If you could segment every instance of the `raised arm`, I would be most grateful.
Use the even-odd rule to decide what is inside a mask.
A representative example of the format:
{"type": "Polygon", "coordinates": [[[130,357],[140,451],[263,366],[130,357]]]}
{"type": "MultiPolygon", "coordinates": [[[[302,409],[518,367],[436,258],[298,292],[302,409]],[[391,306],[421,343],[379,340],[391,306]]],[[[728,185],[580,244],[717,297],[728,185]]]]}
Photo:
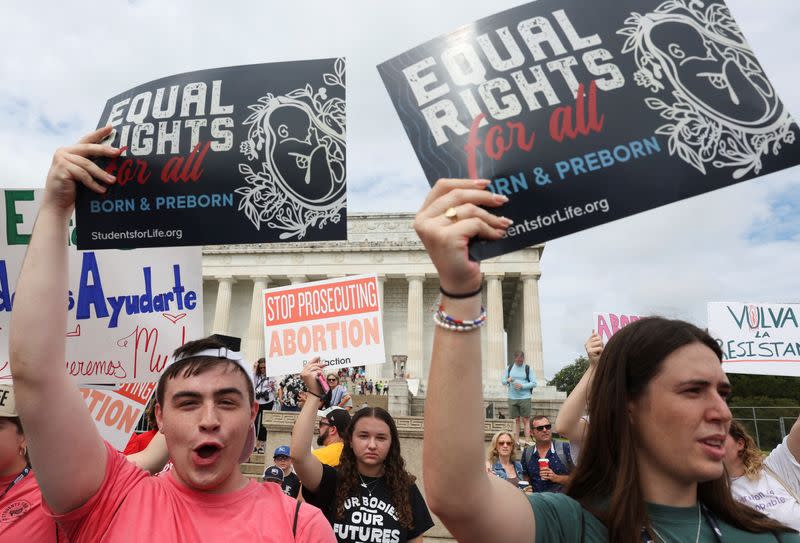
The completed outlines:
{"type": "MultiPolygon", "coordinates": [[[[484,455],[484,415],[482,399],[480,330],[458,332],[435,327],[425,414],[423,471],[427,503],[457,540],[463,543],[494,541],[531,543],[534,532],[534,514],[523,493],[499,478],[487,474],[484,455]]],[[[457,294],[469,293],[479,288],[482,280],[478,263],[469,260],[467,254],[468,240],[475,236],[498,240],[511,222],[492,215],[478,206],[497,207],[506,201],[505,197],[496,196],[485,190],[488,180],[439,180],[431,191],[416,217],[414,225],[438,272],[441,286],[446,291],[457,294]]],[[[481,308],[480,295],[464,299],[442,298],[443,310],[455,319],[470,320],[477,318],[481,308]]]]}
{"type": "Polygon", "coordinates": [[[164,436],[160,431],[154,435],[152,439],[145,449],[139,452],[133,454],[127,455],[127,459],[135,464],[140,468],[148,472],[152,475],[157,473],[162,470],[169,459],[169,455],[164,436]]]}
{"type": "Polygon", "coordinates": [[[575,443],[581,444],[584,440],[588,424],[583,416],[587,404],[588,396],[596,367],[604,346],[601,338],[594,330],[586,342],[585,347],[589,361],[589,366],[576,386],[562,405],[555,422],[555,429],[557,433],[575,443]]]}
{"type": "Polygon", "coordinates": [[[317,415],[317,411],[321,405],[320,396],[322,396],[321,386],[317,380],[317,376],[322,374],[323,365],[316,356],[301,371],[300,376],[309,392],[306,400],[296,420],[292,433],[290,450],[294,469],[304,487],[311,492],[316,492],[322,479],[323,469],[322,464],[311,452],[312,441],[317,415]]]}
{"type": "Polygon", "coordinates": [[[787,446],[790,451],[796,460],[800,463],[800,417],[794,422],[794,423],[787,437],[787,446]]]}
{"type": "Polygon", "coordinates": [[[65,370],[65,336],[67,325],[68,264],[67,259],[68,222],[74,208],[76,183],[80,183],[99,193],[105,192],[105,185],[115,180],[86,158],[96,156],[115,157],[120,150],[96,144],[110,133],[110,126],[85,136],[78,144],[57,150],[46,180],[44,197],[18,281],[11,320],[9,345],[11,368],[18,411],[26,431],[32,464],[45,499],[55,513],[68,512],[83,504],[98,490],[105,473],[106,457],[105,447],[78,389],[65,370]]]}

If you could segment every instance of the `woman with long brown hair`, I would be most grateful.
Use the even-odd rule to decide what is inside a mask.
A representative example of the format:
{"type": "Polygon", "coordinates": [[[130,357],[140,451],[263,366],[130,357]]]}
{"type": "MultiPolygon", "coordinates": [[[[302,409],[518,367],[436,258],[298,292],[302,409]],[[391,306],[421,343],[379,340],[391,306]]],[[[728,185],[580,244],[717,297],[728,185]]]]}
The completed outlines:
{"type": "Polygon", "coordinates": [[[739,421],[732,421],[725,443],[726,454],[724,463],[731,479],[731,486],[735,499],[795,529],[800,530],[800,417],[794,423],[789,433],[779,445],[765,458],[756,443],[739,421]]]}
{"type": "Polygon", "coordinates": [[[509,482],[517,487],[522,479],[523,467],[516,454],[515,441],[510,431],[500,431],[495,433],[491,440],[489,449],[487,455],[486,466],[487,472],[499,477],[509,482]]]}
{"type": "Polygon", "coordinates": [[[434,318],[435,329],[425,414],[424,465],[426,495],[432,509],[460,543],[499,541],[506,543],[561,542],[714,542],[767,541],[800,542],[796,532],[734,501],[723,465],[725,437],[732,417],[725,400],[731,387],[721,367],[721,352],[715,341],[705,332],[685,322],[654,318],[637,320],[613,336],[600,357],[589,394],[588,413],[591,419],[580,461],[565,494],[541,493],[525,496],[481,468],[483,460],[483,417],[480,327],[490,318],[481,305],[481,264],[468,258],[468,241],[474,237],[496,240],[506,235],[511,222],[483,209],[501,206],[509,198],[486,191],[489,180],[446,179],[435,184],[413,223],[439,274],[442,299],[434,318]]]}
{"type": "Polygon", "coordinates": [[[401,454],[399,437],[394,420],[386,410],[378,407],[362,408],[355,413],[343,436],[344,444],[338,467],[334,468],[323,464],[310,452],[314,423],[323,393],[319,380],[322,376],[323,365],[315,358],[304,367],[300,375],[308,389],[309,396],[298,417],[292,432],[291,454],[295,469],[303,486],[303,497],[307,502],[320,508],[331,523],[338,541],[344,543],[367,541],[385,541],[422,543],[423,535],[433,524],[429,511],[412,475],[405,469],[405,462],[401,454]]]}

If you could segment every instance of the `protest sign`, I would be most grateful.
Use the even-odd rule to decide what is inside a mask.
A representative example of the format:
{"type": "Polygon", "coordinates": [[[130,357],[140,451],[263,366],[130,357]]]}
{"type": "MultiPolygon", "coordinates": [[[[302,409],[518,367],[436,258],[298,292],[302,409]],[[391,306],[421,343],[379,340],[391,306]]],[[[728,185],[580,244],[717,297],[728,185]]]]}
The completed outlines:
{"type": "Polygon", "coordinates": [[[594,325],[594,329],[601,338],[605,345],[610,338],[622,328],[635,321],[640,319],[642,316],[628,314],[616,313],[594,313],[593,317],[594,325]]]}
{"type": "Polygon", "coordinates": [[[77,201],[78,245],[81,249],[118,248],[260,242],[346,240],[345,131],[345,64],[342,58],[240,66],[191,72],[152,81],[109,99],[98,126],[112,125],[116,129],[112,144],[126,150],[118,159],[97,161],[118,180],[103,196],[80,188],[77,201]]]}
{"type": "Polygon", "coordinates": [[[105,390],[93,388],[81,388],[88,410],[104,440],[109,442],[114,448],[120,451],[124,449],[135,429],[137,423],[155,389],[156,383],[132,383],[123,385],[116,390],[105,390]]]}
{"type": "Polygon", "coordinates": [[[800,304],[784,303],[779,304],[724,302],[710,302],[708,306],[708,330],[711,336],[715,338],[723,353],[723,370],[729,373],[737,373],[767,375],[800,376],[800,304]]]}
{"type": "MultiPolygon", "coordinates": [[[[69,290],[67,298],[66,371],[81,383],[119,383],[156,381],[173,350],[188,340],[202,336],[203,328],[201,248],[164,248],[121,251],[78,251],[74,245],[76,230],[70,226],[68,257],[69,290]]],[[[0,224],[0,382],[11,379],[8,357],[8,332],[16,282],[30,237],[42,192],[29,190],[8,190],[0,192],[3,199],[0,224]]],[[[36,341],[37,330],[29,330],[31,340],[36,341]]]]}
{"type": "Polygon", "coordinates": [[[492,181],[487,190],[507,196],[511,201],[493,211],[515,220],[501,241],[474,241],[469,252],[476,260],[492,257],[782,169],[800,163],[797,145],[798,127],[784,107],[723,1],[675,0],[539,0],[491,16],[423,44],[377,66],[430,184],[441,178],[486,178],[492,181]]]}
{"type": "Polygon", "coordinates": [[[381,302],[378,295],[378,284],[376,275],[362,275],[268,289],[263,291],[263,312],[265,323],[266,372],[270,376],[297,373],[314,355],[319,355],[324,363],[335,371],[342,367],[369,365],[385,363],[385,358],[381,302]]]}

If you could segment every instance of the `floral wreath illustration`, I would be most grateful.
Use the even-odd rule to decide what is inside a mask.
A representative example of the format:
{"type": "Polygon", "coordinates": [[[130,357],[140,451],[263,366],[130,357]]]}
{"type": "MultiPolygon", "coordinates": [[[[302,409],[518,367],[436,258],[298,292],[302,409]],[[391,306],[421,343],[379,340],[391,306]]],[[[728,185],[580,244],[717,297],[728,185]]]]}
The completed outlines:
{"type": "MultiPolygon", "coordinates": [[[[276,96],[270,93],[258,99],[256,104],[248,106],[252,112],[244,122],[249,128],[247,137],[240,145],[240,152],[251,162],[261,163],[257,171],[248,163],[239,163],[239,172],[244,175],[245,185],[234,190],[243,197],[238,207],[259,231],[264,223],[270,228],[282,231],[279,239],[303,239],[310,228],[322,229],[328,222],[337,223],[346,204],[345,175],[345,101],[337,97],[327,98],[327,87],[321,87],[315,91],[309,83],[284,95],[276,96]],[[284,177],[277,164],[279,157],[275,155],[276,146],[289,142],[301,143],[311,149],[307,154],[289,153],[298,169],[305,172],[305,185],[312,182],[312,162],[319,152],[324,154],[331,183],[324,195],[313,198],[298,193],[284,177]],[[308,118],[308,128],[302,140],[291,136],[285,123],[274,127],[270,119],[274,113],[288,108],[298,110],[308,118]]],[[[333,73],[324,73],[323,82],[330,87],[345,87],[345,63],[340,57],[334,62],[333,73]]]]}
{"type": "Polygon", "coordinates": [[[793,121],[782,105],[741,32],[724,4],[711,3],[708,7],[702,0],[668,0],[653,11],[644,15],[634,12],[624,21],[625,26],[616,33],[627,37],[622,50],[623,55],[632,52],[638,69],[634,74],[635,83],[655,93],[665,91],[671,94],[672,104],[655,97],[645,98],[645,104],[668,122],[660,126],[654,133],[668,137],[668,153],[678,156],[704,174],[709,163],[716,168],[734,167],[732,178],[739,179],[752,170],[757,175],[762,167],[762,157],[769,154],[778,155],[783,143],[792,144],[796,138],[791,128],[793,121]],[[693,93],[682,79],[683,67],[689,63],[704,63],[718,68],[696,73],[694,83],[705,79],[711,88],[727,96],[735,106],[740,105],[740,92],[749,91],[759,99],[745,103],[741,109],[749,114],[757,110],[761,115],[753,119],[734,118],[693,93]],[[670,43],[666,50],[653,42],[653,31],[663,24],[678,25],[698,39],[700,55],[691,50],[685,52],[679,43],[670,43]],[[752,87],[742,91],[742,80],[752,87]],[[738,88],[733,85],[731,77],[737,80],[738,88]]]}

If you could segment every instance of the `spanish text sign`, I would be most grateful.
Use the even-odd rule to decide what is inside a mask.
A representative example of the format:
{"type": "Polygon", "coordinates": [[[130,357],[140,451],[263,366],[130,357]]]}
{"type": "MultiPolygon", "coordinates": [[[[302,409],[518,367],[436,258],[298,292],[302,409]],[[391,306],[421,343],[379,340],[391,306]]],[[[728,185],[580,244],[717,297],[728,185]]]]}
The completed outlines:
{"type": "Polygon", "coordinates": [[[655,0],[539,0],[491,16],[423,44],[377,67],[431,185],[440,178],[488,178],[492,192],[509,196],[510,202],[495,211],[514,220],[503,240],[473,243],[470,254],[480,260],[555,238],[785,168],[800,163],[796,142],[798,131],[723,1],[655,0]]]}
{"type": "MultiPolygon", "coordinates": [[[[81,383],[119,383],[156,381],[172,351],[187,340],[203,336],[201,249],[193,247],[128,250],[79,251],[74,247],[75,229],[70,228],[69,250],[69,291],[64,301],[67,307],[66,356],[65,369],[81,383]]],[[[1,190],[0,223],[0,381],[11,379],[8,359],[8,333],[15,288],[42,194],[31,190],[1,190]]],[[[37,337],[37,330],[30,330],[31,338],[37,337]]]]}
{"type": "Polygon", "coordinates": [[[267,289],[263,293],[263,313],[265,321],[265,344],[267,364],[267,375],[297,374],[309,359],[319,354],[324,363],[335,368],[385,363],[384,339],[378,281],[376,275],[363,275],[267,289]]]}
{"type": "Polygon", "coordinates": [[[800,376],[800,304],[739,303],[735,302],[713,302],[708,304],[708,329],[723,351],[723,369],[729,373],[794,376],[800,376]]]}
{"type": "Polygon", "coordinates": [[[346,239],[345,132],[345,64],[342,58],[241,66],[190,72],[153,81],[109,99],[98,126],[112,125],[116,129],[113,145],[126,149],[120,158],[100,163],[118,178],[105,196],[80,189],[77,205],[78,245],[84,249],[346,239]]]}

